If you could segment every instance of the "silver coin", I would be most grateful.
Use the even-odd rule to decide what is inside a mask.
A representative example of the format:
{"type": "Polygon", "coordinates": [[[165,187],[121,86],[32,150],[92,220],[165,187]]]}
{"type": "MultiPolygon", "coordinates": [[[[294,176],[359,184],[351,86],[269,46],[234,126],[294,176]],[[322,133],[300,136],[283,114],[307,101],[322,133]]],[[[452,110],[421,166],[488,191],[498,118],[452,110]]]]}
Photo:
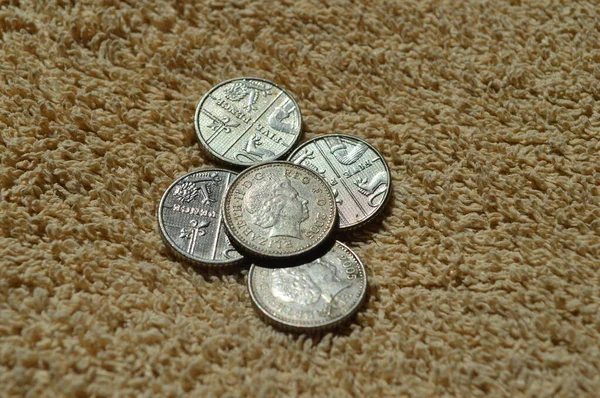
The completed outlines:
{"type": "Polygon", "coordinates": [[[215,86],[200,100],[195,113],[194,122],[197,135],[201,144],[209,154],[232,166],[247,166],[284,157],[295,146],[301,134],[302,120],[299,106],[287,91],[264,79],[245,77],[226,81],[215,86]]]}
{"type": "Polygon", "coordinates": [[[367,282],[365,268],[355,253],[342,243],[336,242],[332,249],[318,259],[298,266],[282,268],[270,268],[252,265],[248,277],[248,288],[254,306],[267,321],[286,329],[296,331],[313,331],[334,327],[351,317],[359,308],[366,296],[367,282]]]}
{"type": "Polygon", "coordinates": [[[165,192],[160,202],[157,213],[160,234],[167,247],[178,257],[196,264],[216,266],[226,266],[236,264],[244,258],[233,248],[225,232],[220,209],[223,198],[227,189],[237,174],[226,170],[216,169],[202,169],[187,174],[177,179],[165,192]]]}
{"type": "Polygon", "coordinates": [[[382,155],[372,146],[366,142],[356,137],[338,134],[333,134],[315,138],[298,147],[287,159],[292,162],[309,168],[317,173],[325,179],[334,193],[339,213],[339,228],[343,230],[355,228],[364,224],[378,215],[382,210],[389,199],[391,191],[391,178],[390,171],[382,155]]]}
{"type": "Polygon", "coordinates": [[[224,222],[232,242],[238,246],[241,251],[257,256],[269,258],[282,258],[305,254],[316,248],[329,237],[337,223],[337,210],[332,192],[323,179],[310,170],[288,162],[269,162],[252,167],[242,172],[231,185],[225,197],[223,206],[224,222]]]}

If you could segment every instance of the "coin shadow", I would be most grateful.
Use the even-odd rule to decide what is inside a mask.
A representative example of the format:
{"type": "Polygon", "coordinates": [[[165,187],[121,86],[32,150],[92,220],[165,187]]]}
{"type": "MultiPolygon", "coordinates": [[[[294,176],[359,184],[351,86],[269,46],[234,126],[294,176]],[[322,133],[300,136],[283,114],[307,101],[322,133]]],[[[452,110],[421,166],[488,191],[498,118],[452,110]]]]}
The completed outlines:
{"type": "Polygon", "coordinates": [[[187,267],[197,274],[202,276],[206,281],[212,281],[216,278],[221,279],[225,277],[234,277],[237,283],[242,285],[246,285],[245,275],[243,272],[249,269],[250,264],[245,261],[239,264],[216,268],[217,267],[208,267],[196,265],[186,264],[187,267]]]}
{"type": "Polygon", "coordinates": [[[248,270],[250,266],[250,263],[247,258],[243,258],[240,262],[230,265],[220,265],[216,266],[212,265],[202,265],[190,262],[190,261],[175,255],[169,251],[165,252],[169,259],[181,265],[186,272],[192,272],[203,277],[207,282],[213,282],[215,278],[220,279],[224,277],[234,277],[236,281],[242,284],[245,284],[245,276],[243,271],[248,270]]]}
{"type": "Polygon", "coordinates": [[[270,259],[272,258],[259,257],[247,252],[243,247],[236,245],[232,240],[232,245],[237,251],[243,255],[245,260],[250,264],[265,268],[282,268],[295,267],[312,262],[323,256],[332,249],[336,241],[334,234],[331,234],[327,239],[322,242],[319,246],[307,253],[292,257],[278,258],[270,259]]]}
{"type": "Polygon", "coordinates": [[[351,245],[363,242],[363,243],[376,234],[384,233],[386,230],[386,226],[384,222],[387,218],[391,216],[394,207],[390,205],[394,202],[396,193],[392,190],[389,198],[383,210],[374,218],[362,226],[345,231],[338,231],[338,240],[351,245]]]}
{"type": "Polygon", "coordinates": [[[322,257],[332,249],[335,244],[336,240],[334,236],[330,236],[317,248],[306,254],[292,258],[272,259],[262,258],[244,254],[249,261],[254,265],[266,268],[285,268],[294,267],[309,263],[322,257]]]}
{"type": "Polygon", "coordinates": [[[320,330],[311,331],[307,330],[300,330],[288,329],[280,327],[267,321],[274,330],[290,335],[293,339],[298,340],[303,338],[311,340],[314,346],[320,343],[326,336],[331,334],[336,337],[348,337],[358,329],[361,329],[369,325],[365,321],[359,322],[359,318],[367,308],[370,302],[376,295],[377,287],[368,286],[364,300],[359,305],[355,313],[338,325],[333,327],[320,330]],[[374,295],[371,290],[376,290],[374,295]]]}

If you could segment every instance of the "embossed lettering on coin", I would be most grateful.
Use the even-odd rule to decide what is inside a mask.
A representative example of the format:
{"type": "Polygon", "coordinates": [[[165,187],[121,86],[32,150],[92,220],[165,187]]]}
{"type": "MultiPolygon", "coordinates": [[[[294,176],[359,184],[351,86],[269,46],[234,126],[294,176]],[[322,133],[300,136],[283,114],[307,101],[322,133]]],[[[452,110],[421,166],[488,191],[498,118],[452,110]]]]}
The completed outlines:
{"type": "Polygon", "coordinates": [[[330,327],[336,325],[349,317],[356,311],[365,297],[367,284],[364,267],[355,254],[347,247],[337,241],[332,249],[319,259],[299,266],[283,268],[270,268],[253,265],[248,276],[248,285],[251,297],[256,308],[270,321],[280,326],[300,331],[330,327]]]}
{"type": "Polygon", "coordinates": [[[379,214],[389,198],[391,191],[391,177],[389,169],[384,159],[376,149],[359,138],[343,135],[336,134],[323,136],[310,140],[299,147],[289,156],[288,160],[311,169],[323,177],[329,184],[335,196],[340,218],[340,229],[349,229],[362,225],[379,214]]]}
{"type": "Polygon", "coordinates": [[[220,207],[225,192],[237,174],[226,170],[214,169],[205,169],[189,173],[176,180],[165,192],[158,208],[158,215],[159,229],[164,242],[176,255],[192,262],[204,265],[230,265],[240,261],[242,257],[232,246],[226,234],[221,219],[220,207]]]}
{"type": "Polygon", "coordinates": [[[337,216],[335,203],[332,192],[321,178],[310,170],[287,162],[272,162],[255,166],[241,173],[231,186],[226,195],[223,209],[224,221],[231,239],[243,250],[258,256],[277,258],[303,254],[315,248],[327,238],[334,228],[337,216]]]}
{"type": "Polygon", "coordinates": [[[197,135],[201,144],[210,154],[231,165],[246,166],[280,158],[290,151],[300,137],[302,122],[300,110],[296,102],[288,92],[267,80],[255,78],[240,78],[223,82],[212,89],[201,99],[197,107],[194,122],[197,135]]]}

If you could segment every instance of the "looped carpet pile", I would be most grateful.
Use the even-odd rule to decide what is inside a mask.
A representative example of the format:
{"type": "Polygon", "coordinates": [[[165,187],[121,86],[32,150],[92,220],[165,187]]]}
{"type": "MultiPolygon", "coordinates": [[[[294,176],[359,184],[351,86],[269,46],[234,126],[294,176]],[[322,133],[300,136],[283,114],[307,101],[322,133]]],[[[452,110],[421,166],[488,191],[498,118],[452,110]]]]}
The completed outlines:
{"type": "Polygon", "coordinates": [[[0,389],[6,396],[147,396],[336,396],[444,396],[577,397],[597,395],[600,388],[600,18],[598,2],[520,1],[288,1],[132,1],[2,0],[0,6],[0,389]],[[219,81],[240,76],[261,76],[286,88],[296,97],[304,117],[304,140],[330,132],[361,136],[383,153],[392,171],[394,194],[384,217],[341,239],[360,255],[368,270],[370,299],[356,319],[340,329],[320,336],[285,334],[263,323],[253,311],[245,286],[246,270],[210,271],[190,268],[169,255],[158,234],[155,209],[163,192],[176,177],[202,166],[218,166],[201,153],[191,121],[199,98],[219,81]]]}

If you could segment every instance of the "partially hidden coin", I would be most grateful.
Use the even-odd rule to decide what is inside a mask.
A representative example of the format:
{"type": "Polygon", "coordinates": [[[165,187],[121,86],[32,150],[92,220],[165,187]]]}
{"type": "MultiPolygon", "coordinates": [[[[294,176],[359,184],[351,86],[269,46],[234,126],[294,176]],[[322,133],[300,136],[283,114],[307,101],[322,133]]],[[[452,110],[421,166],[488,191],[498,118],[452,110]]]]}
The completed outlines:
{"type": "Polygon", "coordinates": [[[323,256],[313,261],[293,267],[276,268],[264,267],[252,264],[248,276],[248,288],[254,306],[266,321],[285,329],[300,332],[315,331],[331,328],[343,322],[355,314],[366,297],[367,283],[365,268],[355,253],[342,243],[336,241],[334,246],[323,256]]]}
{"type": "Polygon", "coordinates": [[[200,143],[209,154],[231,166],[247,166],[284,157],[295,145],[300,138],[302,123],[300,108],[290,93],[270,81],[258,78],[245,77],[225,81],[212,88],[200,101],[197,107],[194,119],[195,129],[200,143]]]}
{"type": "Polygon", "coordinates": [[[225,232],[220,209],[225,192],[237,174],[230,171],[218,169],[201,169],[184,175],[176,180],[165,192],[160,202],[157,215],[160,233],[166,245],[177,257],[195,264],[210,266],[227,266],[236,264],[244,258],[233,248],[225,232]]]}
{"type": "Polygon", "coordinates": [[[356,137],[338,134],[333,134],[315,138],[301,145],[288,157],[289,161],[309,168],[324,178],[333,191],[339,212],[339,229],[352,229],[363,225],[378,215],[386,205],[391,193],[391,178],[390,171],[382,155],[372,146],[366,142],[356,137]]]}
{"type": "Polygon", "coordinates": [[[332,192],[324,180],[315,173],[303,167],[287,162],[269,162],[252,167],[240,173],[231,185],[225,196],[223,207],[224,222],[232,242],[245,254],[274,259],[279,259],[307,254],[326,241],[337,225],[337,210],[332,192]]]}

